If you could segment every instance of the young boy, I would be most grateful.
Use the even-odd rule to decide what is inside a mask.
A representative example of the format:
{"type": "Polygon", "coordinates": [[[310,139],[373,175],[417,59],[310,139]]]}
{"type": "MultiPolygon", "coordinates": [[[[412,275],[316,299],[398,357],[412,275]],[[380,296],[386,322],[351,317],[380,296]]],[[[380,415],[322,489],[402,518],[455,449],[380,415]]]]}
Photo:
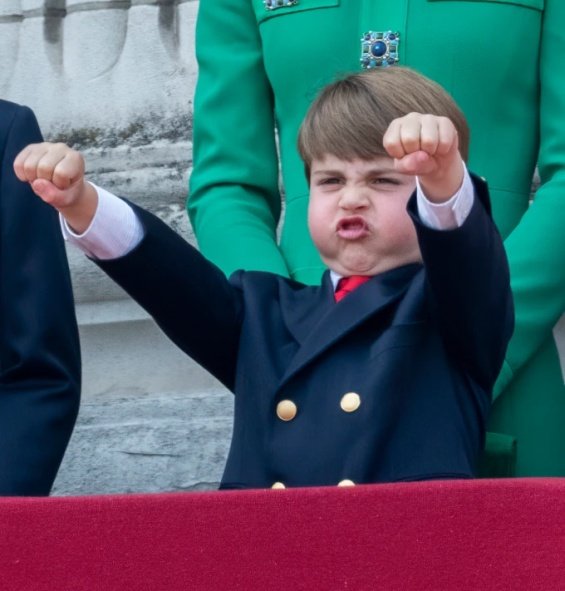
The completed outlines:
{"type": "Polygon", "coordinates": [[[21,180],[27,180],[40,197],[58,209],[66,221],[66,237],[75,242],[152,314],[172,340],[235,393],[234,433],[221,488],[306,486],[472,477],[483,442],[492,388],[514,325],[507,264],[501,240],[491,220],[486,185],[478,179],[470,180],[461,156],[467,153],[468,133],[463,115],[442,88],[411,71],[397,67],[350,76],[327,87],[313,104],[301,128],[299,145],[311,186],[308,221],[311,235],[329,269],[319,287],[306,286],[269,273],[238,271],[229,280],[157,218],[85,182],[82,156],[61,144],[30,145],[16,159],[15,170],[21,180]]]}

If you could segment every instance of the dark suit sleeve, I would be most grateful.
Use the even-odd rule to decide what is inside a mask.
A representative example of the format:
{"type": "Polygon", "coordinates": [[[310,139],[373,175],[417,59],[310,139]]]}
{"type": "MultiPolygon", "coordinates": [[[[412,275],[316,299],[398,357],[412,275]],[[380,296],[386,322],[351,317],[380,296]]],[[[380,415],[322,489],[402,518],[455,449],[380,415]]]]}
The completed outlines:
{"type": "Polygon", "coordinates": [[[127,255],[116,259],[95,261],[103,270],[149,312],[163,331],[175,344],[218,379],[233,392],[243,311],[242,292],[237,285],[240,272],[229,282],[222,271],[203,257],[199,252],[155,216],[130,203],[144,227],[144,237],[139,245],[127,255]]]}
{"type": "Polygon", "coordinates": [[[35,117],[29,109],[0,101],[0,406],[0,495],[45,495],[49,493],[69,440],[78,410],[80,387],[80,352],[68,265],[56,212],[37,198],[27,185],[18,181],[13,172],[13,162],[19,151],[28,144],[43,141],[35,117]]]}
{"type": "Polygon", "coordinates": [[[429,292],[440,331],[453,358],[485,389],[491,390],[502,366],[506,350],[514,325],[514,314],[507,258],[501,238],[492,220],[487,186],[482,180],[472,176],[475,193],[474,205],[462,226],[453,230],[441,231],[430,229],[421,223],[418,216],[415,194],[411,199],[408,210],[415,223],[426,272],[429,292]]]}

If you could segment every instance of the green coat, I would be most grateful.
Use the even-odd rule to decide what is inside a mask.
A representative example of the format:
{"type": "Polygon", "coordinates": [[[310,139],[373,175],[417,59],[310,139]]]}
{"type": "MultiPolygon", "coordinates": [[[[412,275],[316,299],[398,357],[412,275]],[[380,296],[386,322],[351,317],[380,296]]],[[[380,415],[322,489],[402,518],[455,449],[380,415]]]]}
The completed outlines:
{"type": "Polygon", "coordinates": [[[202,251],[228,274],[238,268],[271,270],[311,284],[318,281],[324,268],[308,235],[306,220],[308,189],[296,147],[297,128],[318,89],[339,74],[360,70],[360,38],[367,30],[400,32],[400,63],[414,68],[442,84],[455,98],[469,119],[471,130],[470,168],[489,182],[494,216],[505,241],[510,262],[516,311],[516,328],[496,390],[490,430],[510,437],[492,437],[488,446],[508,448],[514,437],[518,444],[516,475],[565,475],[565,390],[551,330],[565,309],[565,47],[565,0],[298,0],[298,4],[267,10],[261,0],[201,0],[196,43],[200,70],[194,106],[194,166],[188,210],[202,251]],[[276,229],[282,212],[274,126],[278,129],[286,206],[279,247],[276,241],[276,229]],[[542,182],[533,204],[528,208],[530,185],[537,159],[542,182]]]}

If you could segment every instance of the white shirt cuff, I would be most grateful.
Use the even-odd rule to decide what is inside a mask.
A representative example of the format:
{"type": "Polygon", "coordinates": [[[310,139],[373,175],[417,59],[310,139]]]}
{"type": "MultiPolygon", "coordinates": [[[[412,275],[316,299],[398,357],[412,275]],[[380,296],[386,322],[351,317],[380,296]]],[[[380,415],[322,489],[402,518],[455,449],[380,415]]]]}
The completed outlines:
{"type": "Polygon", "coordinates": [[[98,203],[94,217],[89,227],[81,234],[76,234],[69,226],[61,215],[60,218],[63,235],[68,242],[76,246],[91,258],[102,260],[114,259],[126,255],[140,243],[144,235],[144,231],[141,223],[131,207],[124,201],[106,190],[91,183],[98,195],[98,203]]]}
{"type": "Polygon", "coordinates": [[[447,201],[439,204],[430,202],[426,197],[422,189],[418,178],[416,178],[417,194],[417,205],[419,217],[423,224],[433,229],[440,230],[450,230],[459,227],[463,224],[472,208],[475,198],[473,185],[470,176],[466,167],[464,167],[464,176],[462,184],[458,191],[447,201]]]}

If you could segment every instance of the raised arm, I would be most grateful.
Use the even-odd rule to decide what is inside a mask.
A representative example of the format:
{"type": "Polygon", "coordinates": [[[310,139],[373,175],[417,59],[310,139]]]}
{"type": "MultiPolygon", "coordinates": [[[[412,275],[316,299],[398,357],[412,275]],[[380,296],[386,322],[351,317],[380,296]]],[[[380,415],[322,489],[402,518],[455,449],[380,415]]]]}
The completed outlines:
{"type": "MultiPolygon", "coordinates": [[[[490,216],[490,206],[486,184],[475,178],[475,198],[471,210],[461,225],[450,230],[435,230],[421,223],[415,196],[411,199],[409,210],[414,220],[432,300],[435,304],[434,314],[447,347],[475,380],[487,390],[491,389],[500,370],[513,326],[513,310],[507,261],[501,239],[490,216]]],[[[400,172],[417,175],[427,199],[438,204],[447,202],[462,186],[464,167],[458,147],[458,134],[452,122],[448,118],[412,113],[405,117],[394,120],[386,132],[383,143],[388,152],[395,160],[395,166],[400,172]]]]}
{"type": "Polygon", "coordinates": [[[143,226],[144,237],[135,249],[125,256],[112,260],[96,261],[102,269],[148,311],[168,337],[180,348],[230,389],[234,390],[238,350],[243,311],[241,291],[233,286],[219,269],[209,262],[194,248],[159,219],[136,206],[135,211],[143,226]]]}
{"type": "Polygon", "coordinates": [[[452,230],[440,231],[431,229],[419,221],[415,197],[409,203],[409,210],[415,222],[430,292],[435,305],[434,314],[447,347],[458,361],[481,386],[488,390],[492,389],[501,367],[514,324],[513,308],[508,265],[501,238],[489,214],[489,201],[486,183],[474,177],[475,197],[473,206],[462,226],[452,230]]]}
{"type": "Polygon", "coordinates": [[[17,153],[28,143],[42,141],[34,114],[28,109],[0,101],[0,148],[1,152],[0,197],[0,495],[45,495],[49,493],[70,437],[78,410],[80,390],[80,350],[69,273],[63,241],[56,212],[36,198],[28,185],[15,178],[12,166],[17,153]]]}
{"type": "Polygon", "coordinates": [[[73,243],[95,258],[108,258],[97,261],[101,268],[149,312],[164,331],[176,344],[228,387],[233,389],[241,321],[241,291],[230,284],[224,274],[165,224],[141,208],[131,207],[105,191],[100,191],[84,178],[84,160],[81,154],[62,144],[41,143],[27,146],[15,159],[14,168],[18,178],[28,181],[38,197],[58,210],[64,218],[66,230],[73,230],[73,243]],[[114,250],[115,238],[136,222],[135,215],[141,222],[140,236],[132,236],[132,244],[125,245],[125,250],[112,254],[110,258],[98,254],[114,250]],[[118,216],[101,215],[101,207],[112,199],[121,204],[118,216]]]}
{"type": "Polygon", "coordinates": [[[271,271],[285,276],[289,273],[276,242],[276,229],[281,210],[281,199],[278,186],[278,164],[274,130],[275,126],[272,91],[264,68],[261,41],[251,2],[247,0],[201,0],[196,31],[196,49],[199,68],[199,75],[194,103],[194,166],[191,177],[188,211],[201,251],[228,275],[240,268],[271,271]]]}

